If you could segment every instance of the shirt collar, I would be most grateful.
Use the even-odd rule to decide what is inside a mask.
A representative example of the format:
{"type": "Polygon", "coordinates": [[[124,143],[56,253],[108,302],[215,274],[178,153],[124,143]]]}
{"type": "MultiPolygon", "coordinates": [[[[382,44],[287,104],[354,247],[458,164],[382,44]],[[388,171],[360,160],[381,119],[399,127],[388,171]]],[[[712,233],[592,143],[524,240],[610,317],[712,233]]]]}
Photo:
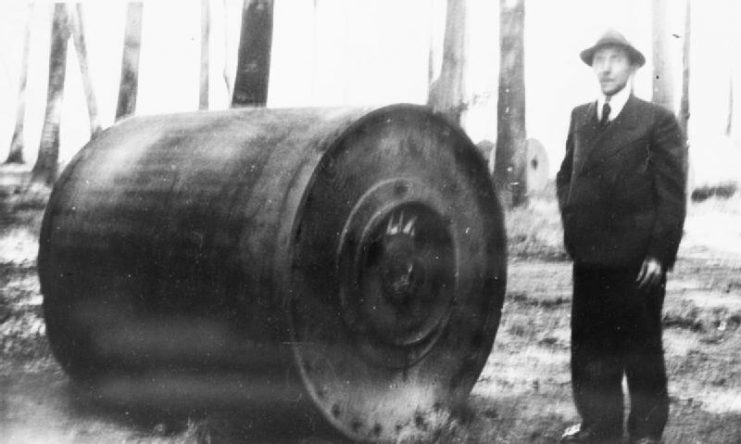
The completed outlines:
{"type": "MultiPolygon", "coordinates": [[[[609,120],[611,121],[615,119],[620,113],[629,99],[631,93],[629,84],[622,88],[623,89],[611,96],[609,100],[610,107],[609,120]]],[[[597,106],[597,115],[598,119],[601,119],[602,108],[607,99],[605,95],[599,95],[597,106]]]]}

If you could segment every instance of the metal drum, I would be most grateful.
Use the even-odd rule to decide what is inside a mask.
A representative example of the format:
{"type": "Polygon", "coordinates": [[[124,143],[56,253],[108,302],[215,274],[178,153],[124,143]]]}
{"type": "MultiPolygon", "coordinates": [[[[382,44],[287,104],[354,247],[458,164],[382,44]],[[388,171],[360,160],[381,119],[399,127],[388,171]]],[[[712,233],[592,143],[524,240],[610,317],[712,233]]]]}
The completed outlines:
{"type": "Polygon", "coordinates": [[[422,106],[394,105],[374,111],[339,109],[248,109],[131,118],[113,126],[83,148],[58,180],[44,216],[38,264],[49,340],[58,362],[77,381],[96,381],[104,394],[132,393],[121,385],[139,375],[164,397],[189,390],[263,403],[303,403],[345,435],[355,440],[390,441],[431,437],[447,419],[452,407],[466,399],[489,355],[499,321],[505,288],[506,252],[502,214],[482,156],[461,130],[422,106]]]}

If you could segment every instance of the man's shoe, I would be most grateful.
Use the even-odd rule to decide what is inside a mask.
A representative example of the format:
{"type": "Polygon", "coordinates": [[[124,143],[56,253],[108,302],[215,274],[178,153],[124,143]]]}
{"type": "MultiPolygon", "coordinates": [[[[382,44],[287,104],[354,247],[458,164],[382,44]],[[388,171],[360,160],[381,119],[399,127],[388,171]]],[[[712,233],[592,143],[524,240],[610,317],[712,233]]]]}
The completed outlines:
{"type": "Polygon", "coordinates": [[[618,435],[602,433],[594,429],[577,424],[568,428],[562,436],[560,442],[563,444],[576,444],[580,443],[599,444],[606,444],[619,443],[622,438],[618,435]]]}

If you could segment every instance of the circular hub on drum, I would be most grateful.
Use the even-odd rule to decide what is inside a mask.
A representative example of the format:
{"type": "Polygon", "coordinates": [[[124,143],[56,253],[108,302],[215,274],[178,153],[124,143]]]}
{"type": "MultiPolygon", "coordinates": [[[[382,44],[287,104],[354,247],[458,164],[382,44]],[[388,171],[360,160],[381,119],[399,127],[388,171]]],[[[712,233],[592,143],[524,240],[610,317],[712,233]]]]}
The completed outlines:
{"type": "Polygon", "coordinates": [[[325,154],[307,190],[294,227],[288,306],[296,361],[309,396],[327,420],[351,439],[375,441],[428,440],[449,420],[451,409],[468,395],[489,354],[501,308],[505,275],[503,227],[485,164],[467,137],[430,113],[397,113],[369,115],[339,139],[325,154]]]}
{"type": "Polygon", "coordinates": [[[342,235],[337,261],[340,284],[340,305],[345,325],[352,335],[357,351],[370,362],[380,365],[399,368],[408,367],[424,356],[434,344],[444,329],[454,295],[455,261],[452,236],[437,209],[421,203],[432,198],[422,185],[404,180],[385,182],[362,199],[351,215],[342,235]],[[391,208],[374,208],[373,202],[393,201],[391,195],[403,187],[407,202],[391,208]]]}

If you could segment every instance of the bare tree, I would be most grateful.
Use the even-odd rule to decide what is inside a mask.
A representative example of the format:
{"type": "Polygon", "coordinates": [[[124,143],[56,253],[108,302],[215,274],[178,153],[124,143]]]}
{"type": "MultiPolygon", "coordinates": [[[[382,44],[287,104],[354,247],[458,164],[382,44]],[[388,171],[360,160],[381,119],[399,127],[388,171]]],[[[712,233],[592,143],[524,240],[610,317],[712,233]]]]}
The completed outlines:
{"type": "Polygon", "coordinates": [[[199,109],[209,109],[209,84],[210,54],[209,50],[210,38],[210,0],[201,0],[201,55],[200,76],[199,109]]]}
{"type": "Polygon", "coordinates": [[[140,55],[143,9],[143,3],[139,1],[128,3],[127,7],[124,45],[122,57],[121,73],[118,100],[116,114],[116,120],[135,113],[138,88],[138,68],[140,55]]]}
{"type": "Polygon", "coordinates": [[[29,3],[28,8],[26,26],[24,34],[20,70],[18,101],[16,111],[16,123],[8,155],[5,164],[16,163],[20,164],[25,163],[23,152],[24,146],[24,132],[26,92],[28,73],[28,63],[30,48],[31,26],[34,8],[34,3],[29,3]]]}
{"type": "Polygon", "coordinates": [[[101,125],[99,120],[97,102],[89,70],[88,59],[85,35],[83,17],[83,10],[82,3],[77,3],[75,9],[69,11],[69,15],[71,27],[71,31],[75,46],[87,105],[90,126],[91,138],[96,137],[101,130],[101,125]]]}
{"type": "Polygon", "coordinates": [[[733,129],[734,107],[734,93],[733,72],[731,71],[729,78],[728,104],[727,118],[726,131],[725,129],[726,135],[731,136],[733,129]]]}
{"type": "Polygon", "coordinates": [[[235,71],[230,68],[231,63],[229,63],[231,51],[229,41],[229,35],[228,31],[229,25],[229,13],[227,0],[222,0],[224,24],[224,37],[223,41],[224,45],[224,52],[225,56],[223,65],[222,76],[224,80],[228,95],[230,98],[233,94],[233,81],[232,77],[235,71]]]}
{"type": "Polygon", "coordinates": [[[247,106],[263,106],[267,103],[273,26],[273,0],[244,0],[236,77],[232,101],[232,107],[247,106]]]}
{"type": "Polygon", "coordinates": [[[688,134],[688,122],[690,117],[689,98],[690,72],[691,27],[691,0],[685,0],[684,35],[682,61],[683,66],[682,75],[682,90],[680,102],[679,121],[686,137],[688,134]]]}
{"type": "Polygon", "coordinates": [[[674,96],[673,59],[670,44],[670,40],[671,34],[668,21],[670,17],[670,0],[652,0],[652,14],[653,90],[652,101],[671,110],[675,110],[674,96]]]}
{"type": "Polygon", "coordinates": [[[503,202],[507,205],[517,206],[527,204],[526,166],[527,162],[526,127],[526,102],[524,76],[524,41],[525,9],[524,0],[500,0],[500,65],[498,95],[496,157],[494,171],[494,179],[503,202]]]}
{"type": "Polygon", "coordinates": [[[70,35],[68,10],[66,4],[57,2],[54,6],[52,25],[50,50],[47,101],[45,116],[37,160],[31,172],[30,188],[34,188],[39,185],[51,186],[56,178],[58,166],[59,148],[59,132],[61,117],[66,70],[67,48],[70,35]]]}
{"type": "MultiPolygon", "coordinates": [[[[432,89],[435,78],[437,61],[436,46],[436,34],[434,7],[433,8],[434,3],[432,0],[429,2],[430,10],[429,37],[428,58],[428,104],[431,105],[432,95],[432,89]]],[[[316,8],[316,0],[315,1],[315,10],[316,8]]]]}
{"type": "MultiPolygon", "coordinates": [[[[465,91],[464,76],[466,60],[466,2],[457,0],[448,0],[447,3],[442,65],[439,77],[430,83],[428,97],[428,104],[435,110],[441,112],[457,123],[461,122],[462,113],[465,109],[465,91]]],[[[429,53],[431,72],[434,59],[434,50],[429,53]]]]}

